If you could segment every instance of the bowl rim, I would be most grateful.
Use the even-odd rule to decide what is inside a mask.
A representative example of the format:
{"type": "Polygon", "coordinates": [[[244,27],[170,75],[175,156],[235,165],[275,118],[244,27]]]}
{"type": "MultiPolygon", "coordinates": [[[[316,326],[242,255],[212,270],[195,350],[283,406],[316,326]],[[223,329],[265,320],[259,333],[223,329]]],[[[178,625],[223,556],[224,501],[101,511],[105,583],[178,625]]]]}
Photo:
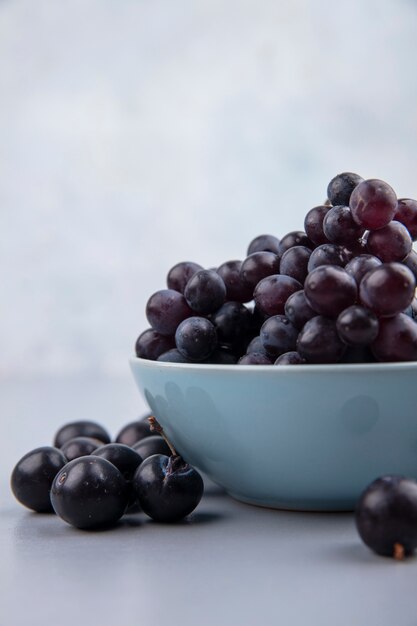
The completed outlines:
{"type": "Polygon", "coordinates": [[[233,372],[278,372],[322,373],[351,372],[385,372],[409,370],[417,370],[417,361],[386,362],[366,363],[347,363],[313,364],[279,365],[280,366],[246,364],[236,367],[237,364],[221,364],[195,363],[177,363],[158,361],[136,357],[131,357],[129,360],[131,367],[139,364],[145,368],[154,369],[164,369],[172,371],[185,371],[202,372],[206,371],[233,372]]]}

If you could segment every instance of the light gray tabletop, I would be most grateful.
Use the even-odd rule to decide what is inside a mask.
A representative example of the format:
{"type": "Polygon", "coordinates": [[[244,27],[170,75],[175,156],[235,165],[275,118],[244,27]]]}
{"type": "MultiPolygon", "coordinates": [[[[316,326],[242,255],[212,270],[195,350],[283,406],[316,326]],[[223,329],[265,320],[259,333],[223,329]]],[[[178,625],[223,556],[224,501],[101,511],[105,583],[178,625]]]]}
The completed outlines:
{"type": "Polygon", "coordinates": [[[66,421],[85,418],[100,421],[114,434],[124,424],[144,412],[145,406],[127,375],[124,380],[56,380],[32,382],[1,382],[0,387],[0,413],[2,422],[0,549],[0,626],[46,626],[53,623],[63,626],[86,624],[131,626],[138,624],[196,626],[222,624],[243,626],[257,624],[341,626],[415,626],[417,622],[417,557],[401,563],[375,556],[360,543],[350,514],[296,513],[263,509],[235,502],[209,481],[204,498],[193,516],[186,522],[173,526],[158,525],[140,515],[126,517],[116,529],[99,532],[76,531],[54,516],[32,514],[19,505],[10,493],[8,479],[14,464],[25,452],[39,445],[49,444],[57,427],[66,421]]]}

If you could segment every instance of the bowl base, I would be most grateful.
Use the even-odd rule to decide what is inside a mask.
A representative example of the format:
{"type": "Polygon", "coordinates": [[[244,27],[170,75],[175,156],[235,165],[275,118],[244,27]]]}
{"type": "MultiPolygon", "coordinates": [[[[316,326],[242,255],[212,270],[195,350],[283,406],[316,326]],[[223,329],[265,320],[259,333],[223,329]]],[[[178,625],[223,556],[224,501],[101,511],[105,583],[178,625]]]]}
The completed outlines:
{"type": "Polygon", "coordinates": [[[293,501],[289,502],[284,500],[249,498],[227,490],[228,495],[240,502],[254,506],[271,509],[287,511],[311,513],[317,512],[336,513],[352,513],[355,508],[355,502],[345,501],[347,500],[331,502],[311,501],[307,502],[297,501],[293,501]]]}

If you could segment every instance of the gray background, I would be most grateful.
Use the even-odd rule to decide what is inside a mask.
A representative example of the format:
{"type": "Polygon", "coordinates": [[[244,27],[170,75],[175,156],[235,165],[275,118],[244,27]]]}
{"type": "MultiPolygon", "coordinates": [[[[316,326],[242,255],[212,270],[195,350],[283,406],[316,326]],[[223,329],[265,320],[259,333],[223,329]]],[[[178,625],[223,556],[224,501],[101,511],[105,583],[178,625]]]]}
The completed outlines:
{"type": "Polygon", "coordinates": [[[303,226],[304,213],[324,200],[329,179],[339,171],[350,170],[389,181],[400,196],[416,197],[417,79],[417,3],[410,0],[380,0],[340,2],[301,0],[263,1],[75,0],[0,0],[0,422],[3,430],[0,463],[0,626],[89,623],[118,624],[290,624],[409,626],[417,624],[416,560],[399,564],[373,556],[358,540],[351,515],[323,515],[268,511],[235,503],[212,485],[192,520],[175,528],[165,528],[136,517],[109,533],[80,533],[53,517],[31,515],[14,501],[7,482],[13,465],[30,448],[49,443],[57,427],[68,420],[88,418],[103,422],[113,433],[145,410],[126,365],[137,336],[147,325],[143,311],[149,294],[163,286],[168,268],[180,260],[194,260],[208,267],[232,258],[243,258],[250,239],[266,231],[279,236],[303,226]]]}

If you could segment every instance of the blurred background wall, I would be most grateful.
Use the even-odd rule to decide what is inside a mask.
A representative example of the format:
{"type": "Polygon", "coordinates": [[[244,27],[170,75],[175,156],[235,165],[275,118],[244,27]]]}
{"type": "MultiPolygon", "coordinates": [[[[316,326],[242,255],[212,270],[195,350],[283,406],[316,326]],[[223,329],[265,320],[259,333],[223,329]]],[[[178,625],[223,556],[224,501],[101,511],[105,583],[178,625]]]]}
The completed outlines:
{"type": "Polygon", "coordinates": [[[249,240],[266,231],[279,236],[302,227],[306,211],[325,200],[327,181],[342,170],[358,171],[362,176],[383,178],[395,188],[399,196],[417,197],[417,3],[410,0],[352,0],[344,2],[303,0],[203,0],[193,1],[171,0],[0,0],[0,377],[71,376],[80,373],[125,376],[136,337],[147,325],[143,309],[150,294],[163,287],[167,270],[179,260],[192,260],[209,267],[232,258],[244,258],[249,240]]]}

